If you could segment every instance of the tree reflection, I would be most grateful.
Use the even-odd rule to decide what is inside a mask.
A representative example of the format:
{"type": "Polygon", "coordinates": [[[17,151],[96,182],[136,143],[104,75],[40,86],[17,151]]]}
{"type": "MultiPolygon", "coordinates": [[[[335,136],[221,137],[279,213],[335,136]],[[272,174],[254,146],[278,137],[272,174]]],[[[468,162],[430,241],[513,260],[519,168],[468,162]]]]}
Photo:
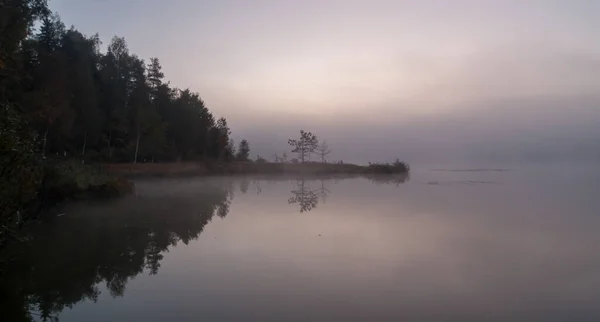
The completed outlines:
{"type": "Polygon", "coordinates": [[[187,244],[198,237],[206,225],[214,216],[225,217],[229,211],[232,196],[231,185],[223,185],[219,183],[201,190],[192,197],[175,195],[131,198],[85,207],[85,214],[69,213],[63,217],[54,218],[52,222],[33,228],[31,234],[34,238],[5,251],[5,257],[16,258],[5,262],[1,267],[0,286],[0,297],[4,299],[0,305],[4,321],[27,321],[35,319],[52,320],[64,309],[84,300],[96,301],[100,293],[98,286],[104,283],[112,297],[124,296],[126,285],[131,279],[145,270],[150,274],[158,274],[164,251],[180,242],[187,244]]]}
{"type": "Polygon", "coordinates": [[[250,184],[250,179],[249,181],[247,177],[243,177],[240,181],[239,184],[239,188],[241,193],[244,194],[247,192],[250,184]]]}
{"type": "Polygon", "coordinates": [[[317,206],[319,199],[319,190],[310,188],[310,182],[303,179],[299,179],[296,184],[296,189],[294,189],[290,192],[294,195],[288,199],[288,204],[298,204],[300,207],[300,212],[310,211],[317,206]]]}
{"type": "MultiPolygon", "coordinates": [[[[99,297],[101,285],[105,285],[110,295],[116,297],[125,295],[129,281],[139,274],[146,273],[153,275],[159,273],[164,252],[179,243],[187,244],[199,237],[205,227],[215,216],[223,218],[228,215],[233,197],[234,182],[212,181],[208,180],[197,187],[186,187],[170,192],[168,186],[155,195],[141,193],[136,197],[79,206],[67,211],[65,216],[52,218],[48,223],[31,227],[30,235],[36,237],[3,251],[3,258],[15,258],[0,264],[0,309],[3,321],[29,321],[35,319],[52,320],[64,309],[84,300],[96,301],[99,297]]],[[[347,177],[312,177],[295,180],[288,203],[298,205],[301,213],[311,211],[330,194],[329,185],[347,177]]],[[[268,190],[271,182],[289,182],[289,178],[271,179],[248,180],[243,178],[238,187],[241,192],[261,193],[263,186],[268,190]]],[[[376,183],[397,184],[405,182],[407,177],[369,177],[376,183]]]]}
{"type": "Polygon", "coordinates": [[[330,192],[330,190],[325,187],[325,180],[320,180],[321,185],[318,191],[320,198],[321,196],[321,200],[324,204],[326,202],[326,198],[327,196],[330,192]]]}
{"type": "Polygon", "coordinates": [[[393,184],[397,186],[406,182],[410,179],[409,174],[400,174],[396,175],[391,175],[393,176],[385,175],[372,175],[368,176],[369,180],[375,183],[380,184],[393,184]]]}
{"type": "MultiPolygon", "coordinates": [[[[330,191],[326,186],[326,182],[331,182],[336,183],[340,180],[350,178],[354,178],[357,176],[350,176],[346,177],[342,176],[334,176],[336,177],[318,178],[320,177],[307,179],[305,178],[297,179],[295,183],[295,188],[291,190],[292,196],[288,200],[288,204],[299,204],[301,213],[312,210],[317,207],[320,199],[324,204],[327,197],[330,193],[330,191]],[[318,183],[318,188],[311,188],[311,183],[318,183]]],[[[408,175],[396,175],[392,176],[388,175],[371,175],[366,177],[371,181],[378,184],[393,184],[397,186],[404,183],[409,179],[408,175]]]]}

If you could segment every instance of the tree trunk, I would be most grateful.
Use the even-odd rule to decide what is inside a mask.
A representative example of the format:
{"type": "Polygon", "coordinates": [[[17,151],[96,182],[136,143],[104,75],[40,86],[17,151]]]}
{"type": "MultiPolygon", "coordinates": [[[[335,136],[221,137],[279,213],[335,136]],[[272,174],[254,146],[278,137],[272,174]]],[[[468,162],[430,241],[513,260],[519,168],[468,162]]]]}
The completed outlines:
{"type": "Polygon", "coordinates": [[[47,142],[47,133],[48,135],[50,125],[48,125],[45,130],[43,136],[43,140],[42,155],[44,159],[45,157],[45,153],[47,142]]]}
{"type": "Polygon", "coordinates": [[[87,138],[87,132],[85,132],[84,137],[84,139],[82,149],[82,163],[84,163],[84,158],[86,150],[87,138]]]}
{"type": "Polygon", "coordinates": [[[133,163],[136,164],[137,162],[137,158],[139,146],[140,138],[140,134],[138,130],[136,142],[136,146],[135,150],[134,159],[133,163]]]}
{"type": "Polygon", "coordinates": [[[112,157],[112,148],[111,144],[112,136],[112,128],[109,132],[108,144],[109,152],[109,157],[112,157]]]}

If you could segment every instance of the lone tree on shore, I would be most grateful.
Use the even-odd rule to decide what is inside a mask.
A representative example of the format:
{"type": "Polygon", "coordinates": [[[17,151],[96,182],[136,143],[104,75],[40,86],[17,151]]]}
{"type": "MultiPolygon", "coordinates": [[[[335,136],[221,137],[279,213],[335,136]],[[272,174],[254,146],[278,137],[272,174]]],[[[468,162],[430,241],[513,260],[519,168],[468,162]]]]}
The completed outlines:
{"type": "Polygon", "coordinates": [[[240,142],[236,156],[236,159],[240,161],[247,161],[249,160],[250,150],[248,141],[244,139],[240,142]]]}
{"type": "Polygon", "coordinates": [[[326,141],[323,141],[317,150],[317,154],[321,157],[321,161],[322,163],[326,163],[327,162],[325,158],[326,156],[332,152],[332,151],[328,146],[326,141]]]}
{"type": "Polygon", "coordinates": [[[288,143],[292,148],[292,152],[297,153],[299,157],[301,163],[304,163],[307,155],[316,151],[318,147],[318,140],[316,136],[310,132],[305,132],[304,130],[300,130],[300,139],[289,139],[288,143]]]}

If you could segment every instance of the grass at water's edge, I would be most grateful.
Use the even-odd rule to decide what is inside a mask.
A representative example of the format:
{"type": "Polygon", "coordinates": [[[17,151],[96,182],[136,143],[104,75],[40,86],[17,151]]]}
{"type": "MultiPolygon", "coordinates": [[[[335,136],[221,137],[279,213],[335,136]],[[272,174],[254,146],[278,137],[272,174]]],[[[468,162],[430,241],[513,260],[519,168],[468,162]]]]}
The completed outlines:
{"type": "Polygon", "coordinates": [[[133,192],[134,188],[133,182],[119,176],[107,173],[99,166],[83,165],[81,161],[69,160],[40,160],[36,166],[29,166],[29,176],[21,176],[21,182],[25,177],[30,179],[16,184],[2,184],[1,195],[12,196],[16,201],[10,204],[6,202],[2,202],[2,214],[0,222],[0,250],[12,241],[20,239],[19,231],[27,222],[40,217],[49,210],[67,200],[103,197],[116,197],[126,195],[133,192]]]}
{"type": "Polygon", "coordinates": [[[318,163],[314,162],[308,163],[238,162],[221,163],[209,162],[152,163],[130,164],[103,164],[102,167],[106,172],[110,174],[128,177],[148,177],[191,176],[222,175],[267,174],[331,174],[349,175],[390,174],[408,174],[409,170],[409,166],[405,163],[397,161],[393,163],[370,164],[366,166],[353,164],[331,163],[318,163]]]}
{"type": "Polygon", "coordinates": [[[46,173],[44,184],[41,192],[46,194],[46,197],[57,200],[86,198],[91,197],[115,197],[125,195],[134,191],[134,184],[128,180],[116,175],[106,173],[101,167],[92,165],[85,165],[77,161],[63,161],[57,162],[50,166],[46,173]]]}
{"type": "MultiPolygon", "coordinates": [[[[374,177],[378,180],[385,180],[395,175],[407,177],[409,170],[408,165],[398,161],[394,163],[361,165],[337,163],[281,163],[259,162],[194,162],[86,165],[77,160],[45,160],[31,172],[35,175],[31,182],[27,198],[21,198],[28,201],[16,204],[12,207],[2,207],[5,212],[11,211],[14,215],[3,216],[0,225],[0,249],[17,236],[17,231],[23,224],[56,205],[67,200],[106,197],[116,197],[126,195],[134,191],[134,183],[126,178],[147,177],[170,177],[224,175],[289,175],[308,176],[312,175],[341,176],[365,176],[374,177]]],[[[17,194],[24,194],[21,190],[17,194]]]]}

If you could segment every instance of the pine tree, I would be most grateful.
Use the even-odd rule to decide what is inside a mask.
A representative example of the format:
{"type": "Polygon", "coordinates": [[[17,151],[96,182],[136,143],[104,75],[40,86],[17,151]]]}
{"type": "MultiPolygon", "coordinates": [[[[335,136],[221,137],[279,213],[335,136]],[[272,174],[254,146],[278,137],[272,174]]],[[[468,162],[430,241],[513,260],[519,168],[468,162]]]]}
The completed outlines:
{"type": "Polygon", "coordinates": [[[82,158],[84,159],[88,145],[95,146],[101,137],[104,118],[99,107],[98,74],[99,49],[98,49],[100,41],[98,35],[88,38],[72,28],[64,36],[62,42],[62,50],[66,56],[69,74],[69,84],[71,95],[71,105],[76,114],[75,123],[71,135],[73,143],[80,146],[82,158]]]}
{"type": "Polygon", "coordinates": [[[236,156],[236,159],[240,161],[248,161],[249,159],[250,153],[250,149],[249,144],[247,140],[244,139],[240,141],[240,142],[236,156]]]}
{"type": "Polygon", "coordinates": [[[104,134],[106,139],[108,151],[108,157],[112,159],[114,147],[125,147],[125,135],[129,130],[129,125],[127,119],[129,113],[128,106],[130,92],[132,88],[131,79],[131,59],[127,45],[124,38],[117,37],[113,37],[108,47],[108,51],[102,58],[100,62],[101,94],[101,106],[106,119],[104,134]]]}
{"type": "Polygon", "coordinates": [[[151,92],[151,98],[153,102],[156,101],[159,89],[162,84],[163,78],[164,78],[164,74],[158,58],[152,57],[154,58],[150,58],[150,62],[147,67],[148,73],[148,84],[150,88],[151,92]]]}
{"type": "Polygon", "coordinates": [[[299,157],[301,162],[304,163],[306,159],[309,155],[317,150],[318,144],[318,140],[316,136],[310,132],[305,132],[304,130],[300,130],[300,139],[289,139],[288,143],[292,148],[292,152],[297,153],[299,157]]]}

